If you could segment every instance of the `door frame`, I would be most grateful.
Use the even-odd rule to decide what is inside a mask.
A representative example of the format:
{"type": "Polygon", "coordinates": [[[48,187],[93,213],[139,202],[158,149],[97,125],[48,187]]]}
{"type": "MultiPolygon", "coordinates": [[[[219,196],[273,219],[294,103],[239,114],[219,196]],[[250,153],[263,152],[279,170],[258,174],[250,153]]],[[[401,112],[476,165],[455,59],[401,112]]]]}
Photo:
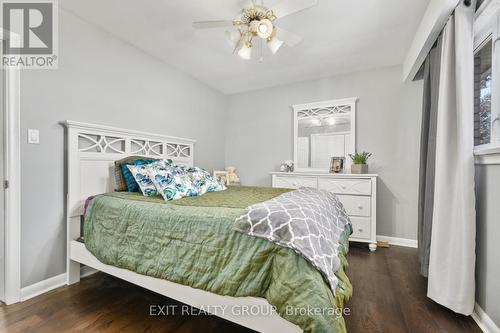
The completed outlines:
{"type": "MultiPolygon", "coordinates": [[[[6,304],[12,304],[20,301],[21,291],[21,189],[20,127],[20,68],[9,67],[4,69],[5,77],[5,103],[4,107],[5,111],[4,118],[5,139],[4,148],[4,179],[8,181],[9,185],[5,192],[5,212],[4,223],[5,227],[4,254],[5,272],[4,283],[4,300],[6,304]]],[[[0,28],[0,41],[4,42],[19,37],[0,28]]]]}

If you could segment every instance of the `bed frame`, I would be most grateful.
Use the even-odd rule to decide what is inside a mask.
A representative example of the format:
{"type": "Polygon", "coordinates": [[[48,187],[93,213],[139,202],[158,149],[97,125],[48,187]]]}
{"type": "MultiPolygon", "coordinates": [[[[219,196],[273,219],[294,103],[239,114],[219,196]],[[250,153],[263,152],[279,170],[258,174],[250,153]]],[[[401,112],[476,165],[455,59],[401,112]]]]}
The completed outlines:
{"type": "Polygon", "coordinates": [[[81,274],[81,264],[88,266],[176,300],[260,332],[303,332],[298,326],[287,321],[271,310],[271,306],[264,298],[222,296],[176,283],[143,275],[127,270],[104,264],[89,252],[83,243],[76,241],[81,235],[81,225],[84,201],[88,196],[114,191],[114,161],[132,155],[138,155],[159,158],[169,158],[178,164],[193,165],[195,140],[173,137],[111,127],[71,121],[66,121],[67,134],[67,285],[79,282],[81,274]],[[257,316],[239,314],[245,309],[260,309],[263,315],[257,316]],[[220,313],[221,306],[226,307],[225,313],[220,313]]]}

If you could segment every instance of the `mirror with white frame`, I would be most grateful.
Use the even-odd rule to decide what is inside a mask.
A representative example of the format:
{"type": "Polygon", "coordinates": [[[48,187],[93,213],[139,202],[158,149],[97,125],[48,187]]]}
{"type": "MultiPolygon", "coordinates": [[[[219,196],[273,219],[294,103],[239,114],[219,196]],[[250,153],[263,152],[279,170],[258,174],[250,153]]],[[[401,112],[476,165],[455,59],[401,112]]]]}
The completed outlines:
{"type": "Polygon", "coordinates": [[[349,170],[350,160],[349,155],[355,152],[356,143],[355,124],[356,106],[357,98],[347,98],[349,99],[334,100],[312,103],[296,105],[293,106],[294,118],[294,157],[295,171],[302,172],[310,171],[313,172],[329,172],[332,157],[345,157],[344,170],[349,170]]]}

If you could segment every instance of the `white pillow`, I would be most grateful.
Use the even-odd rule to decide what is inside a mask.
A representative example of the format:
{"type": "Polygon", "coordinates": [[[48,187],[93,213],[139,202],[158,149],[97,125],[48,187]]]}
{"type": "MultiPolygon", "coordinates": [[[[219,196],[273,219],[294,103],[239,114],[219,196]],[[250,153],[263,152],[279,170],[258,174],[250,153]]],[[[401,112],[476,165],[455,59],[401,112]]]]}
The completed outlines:
{"type": "Polygon", "coordinates": [[[127,165],[127,167],[133,176],[135,180],[139,186],[141,191],[144,196],[154,196],[158,195],[158,192],[150,177],[148,173],[148,167],[155,165],[163,165],[163,161],[159,161],[148,165],[127,165]]]}

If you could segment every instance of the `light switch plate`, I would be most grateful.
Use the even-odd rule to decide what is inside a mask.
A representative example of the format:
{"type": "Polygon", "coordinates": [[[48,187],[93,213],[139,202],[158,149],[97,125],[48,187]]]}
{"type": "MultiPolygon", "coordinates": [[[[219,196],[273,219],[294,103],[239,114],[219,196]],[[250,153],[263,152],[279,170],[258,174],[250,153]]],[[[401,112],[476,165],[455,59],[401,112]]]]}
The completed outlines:
{"type": "Polygon", "coordinates": [[[39,144],[40,140],[39,135],[39,130],[37,129],[28,129],[28,143],[31,144],[39,144]]]}

